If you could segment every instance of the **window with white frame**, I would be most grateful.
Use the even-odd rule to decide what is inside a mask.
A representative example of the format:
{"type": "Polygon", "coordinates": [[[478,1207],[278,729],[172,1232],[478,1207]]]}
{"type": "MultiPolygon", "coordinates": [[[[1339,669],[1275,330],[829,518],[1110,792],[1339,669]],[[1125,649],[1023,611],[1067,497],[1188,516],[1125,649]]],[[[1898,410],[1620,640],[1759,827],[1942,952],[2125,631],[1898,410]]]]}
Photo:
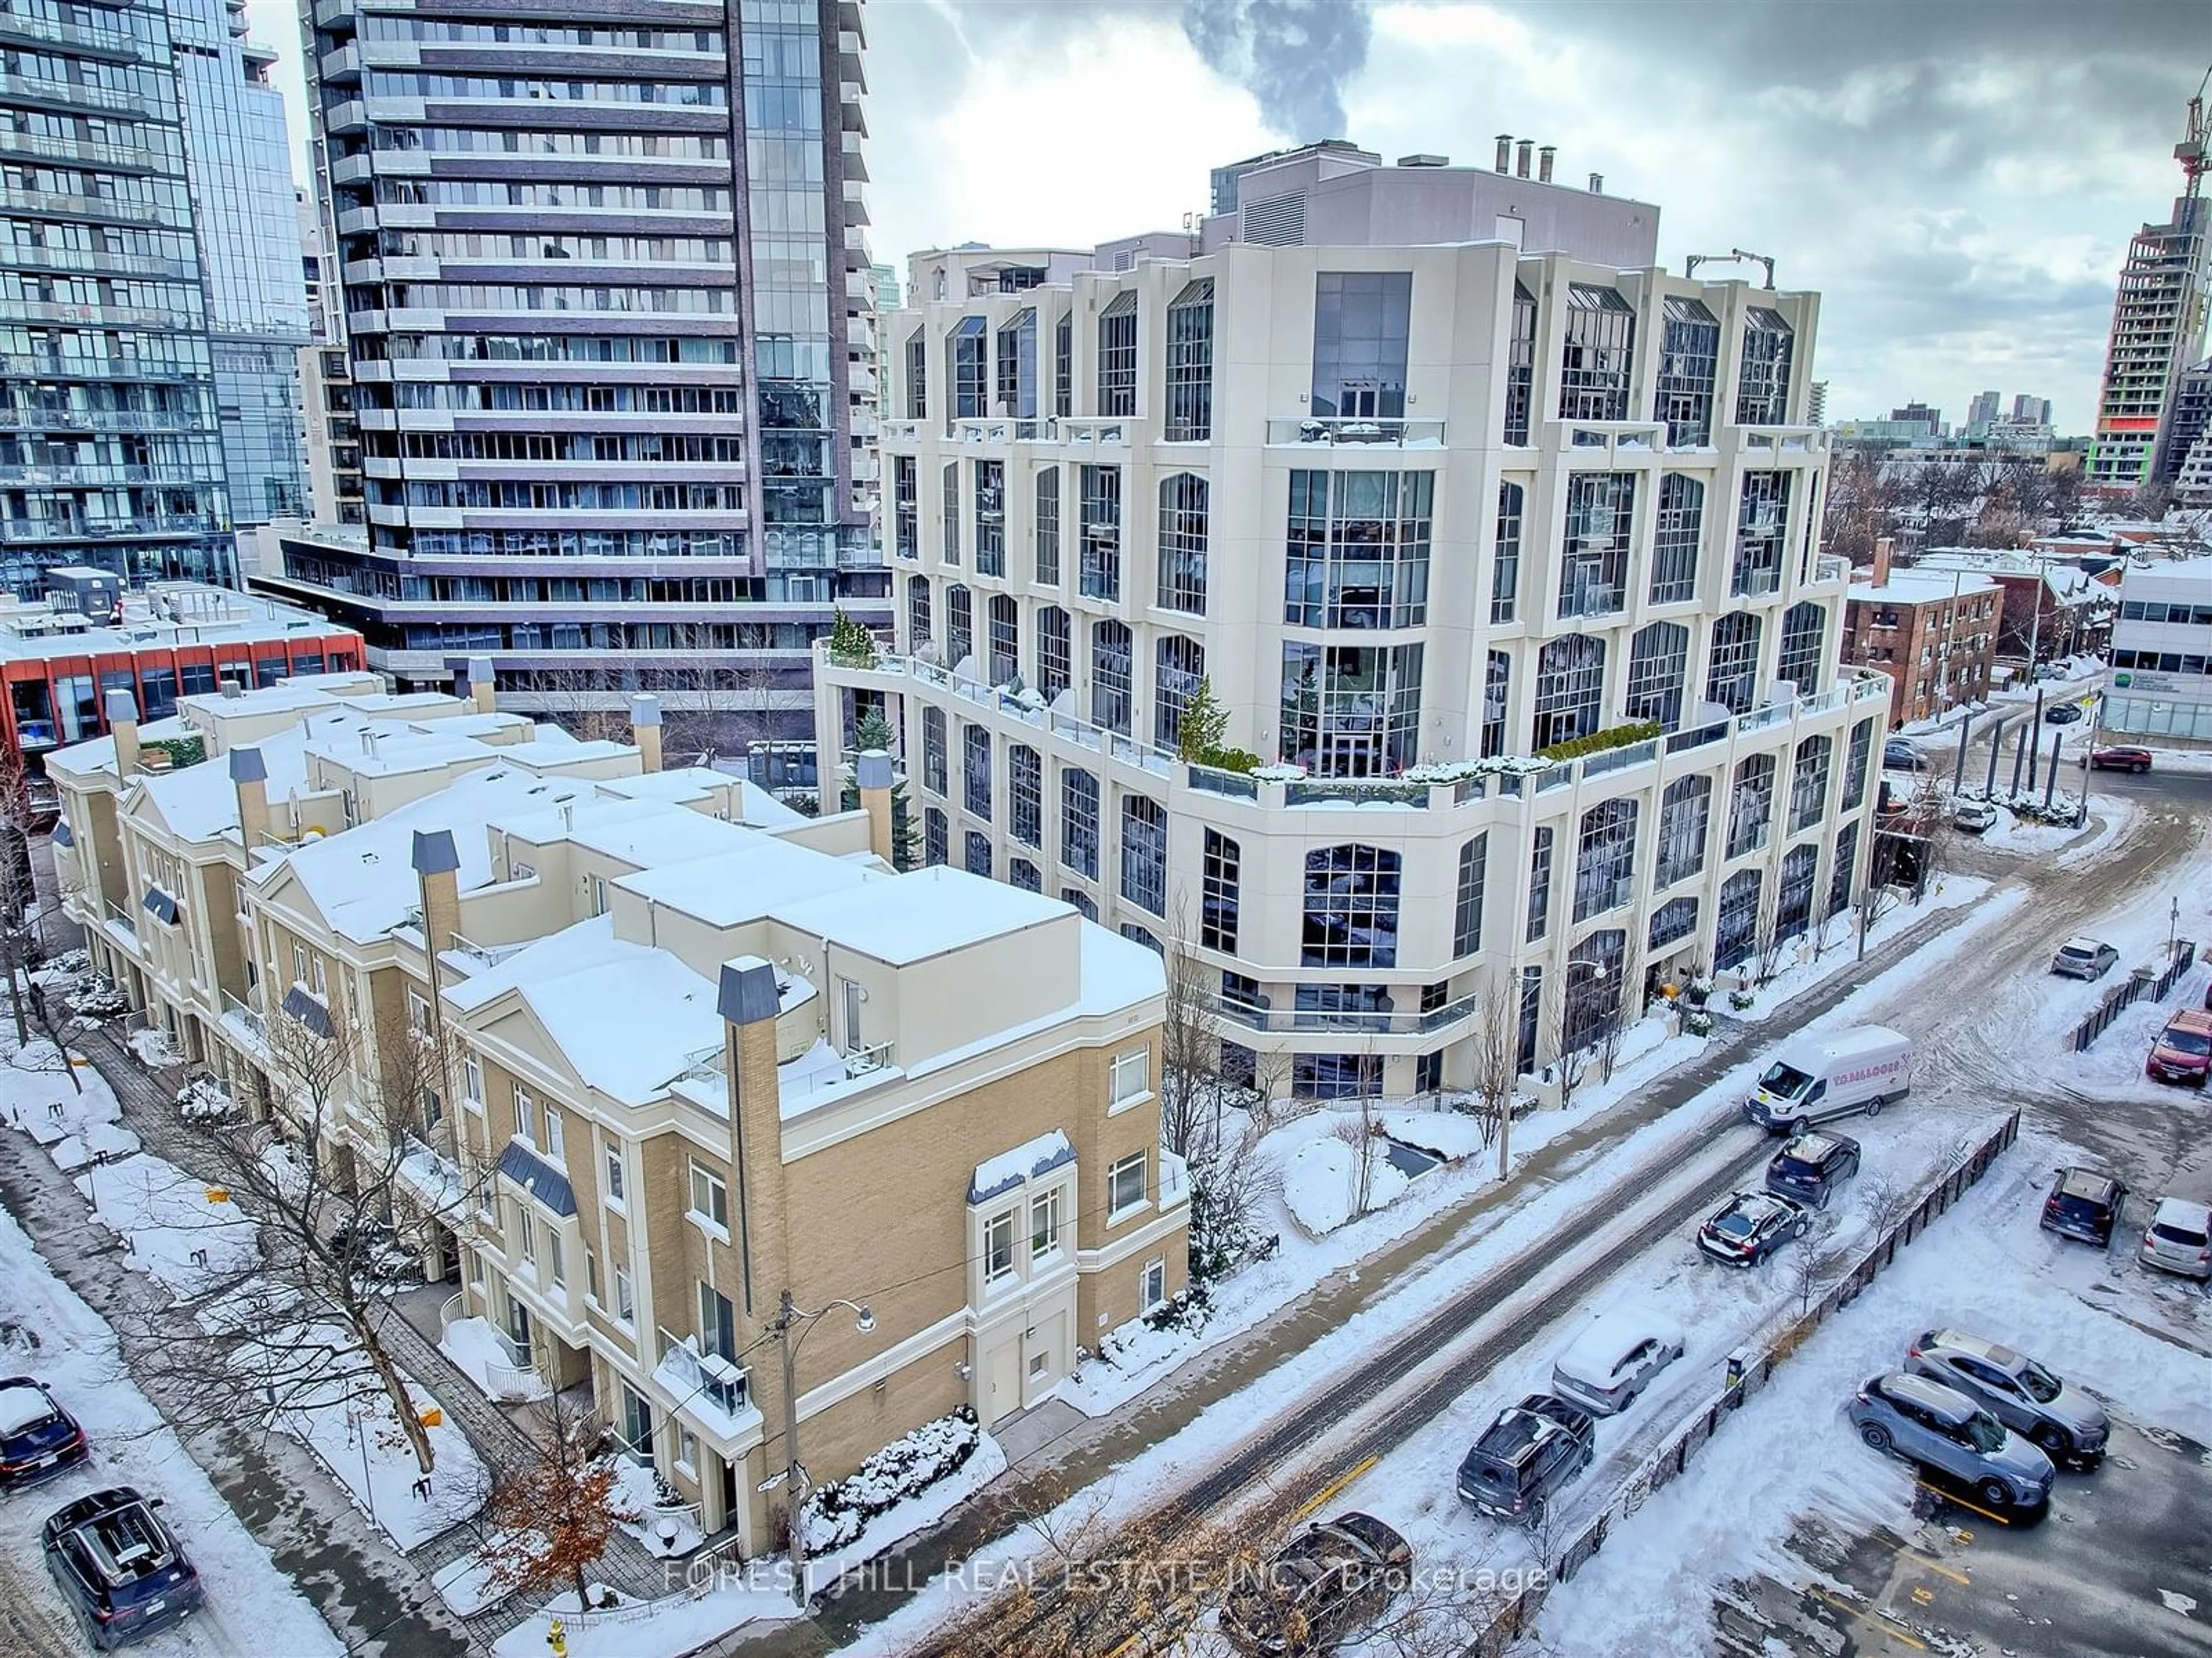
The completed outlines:
{"type": "Polygon", "coordinates": [[[1064,1218],[1064,1190],[1057,1187],[1032,1198],[1030,1205],[1030,1244],[1032,1259],[1045,1255],[1059,1248],[1064,1218]]]}
{"type": "Polygon", "coordinates": [[[630,1273],[626,1267],[617,1266],[613,1272],[614,1310],[617,1318],[621,1323],[632,1324],[635,1321],[635,1302],[633,1284],[630,1273]]]}
{"type": "Polygon", "coordinates": [[[1156,1258],[1146,1263],[1142,1277],[1140,1290],[1140,1312],[1150,1312],[1166,1302],[1166,1263],[1164,1258],[1156,1258]]]}
{"type": "Polygon", "coordinates": [[[410,989],[407,993],[408,1020],[410,1030],[417,1035],[428,1035],[431,1030],[430,1005],[427,999],[419,993],[410,989]]]}
{"type": "Polygon", "coordinates": [[[558,1109],[549,1105],[545,1113],[545,1135],[544,1150],[550,1157],[557,1161],[565,1161],[565,1139],[562,1115],[558,1109]]]}
{"type": "Polygon", "coordinates": [[[1009,1210],[990,1217],[984,1225],[982,1252],[985,1282],[991,1283],[1000,1281],[1012,1275],[1014,1268],[1015,1212],[1009,1210]]]}
{"type": "Polygon", "coordinates": [[[483,1073],[481,1063],[474,1057],[466,1057],[462,1063],[465,1102],[470,1108],[481,1113],[483,1108],[484,1096],[483,1073]]]}
{"type": "Polygon", "coordinates": [[[626,1168],[623,1149],[619,1144],[606,1145],[604,1150],[605,1170],[605,1197],[608,1202],[619,1206],[626,1202],[626,1168]]]}
{"type": "Polygon", "coordinates": [[[308,967],[310,988],[317,997],[326,1000],[328,996],[325,963],[319,957],[310,957],[308,967]]]}
{"type": "Polygon", "coordinates": [[[1146,1196],[1147,1153],[1139,1151],[1114,1164],[1109,1171],[1109,1217],[1110,1220],[1143,1205],[1146,1196]]]}
{"type": "Polygon", "coordinates": [[[690,1207],[693,1216],[726,1231],[728,1225],[728,1203],[726,1184],[720,1177],[695,1161],[690,1163],[690,1207]]]}
{"type": "Polygon", "coordinates": [[[535,1219],[528,1210],[518,1201],[514,1206],[514,1233],[519,1255],[523,1260],[534,1264],[538,1260],[535,1219]]]}
{"type": "Polygon", "coordinates": [[[513,1092],[516,1136],[535,1146],[538,1139],[536,1103],[531,1095],[518,1084],[513,1092]]]}
{"type": "Polygon", "coordinates": [[[562,1242],[558,1231],[549,1226],[546,1235],[547,1249],[546,1266],[550,1282],[556,1285],[565,1286],[565,1266],[562,1242]]]}
{"type": "Polygon", "coordinates": [[[1112,1060],[1109,1104],[1117,1107],[1138,1099],[1149,1090],[1150,1048],[1140,1048],[1116,1055],[1112,1060]]]}
{"type": "Polygon", "coordinates": [[[599,1303],[600,1296],[600,1284],[597,1256],[587,1245],[583,1251],[586,1296],[595,1303],[599,1303]]]}
{"type": "Polygon", "coordinates": [[[293,947],[293,958],[295,969],[295,982],[304,985],[308,981],[308,954],[304,945],[295,944],[293,947]]]}

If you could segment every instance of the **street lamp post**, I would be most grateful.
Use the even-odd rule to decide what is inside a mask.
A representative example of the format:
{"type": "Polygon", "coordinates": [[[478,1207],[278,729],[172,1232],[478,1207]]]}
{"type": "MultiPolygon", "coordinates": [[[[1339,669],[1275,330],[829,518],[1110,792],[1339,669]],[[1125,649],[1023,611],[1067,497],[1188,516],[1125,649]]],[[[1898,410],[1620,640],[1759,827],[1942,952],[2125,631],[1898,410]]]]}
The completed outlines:
{"type": "Polygon", "coordinates": [[[788,1289],[782,1292],[779,1309],[767,1332],[779,1344],[781,1357],[787,1466],[786,1474],[788,1515],[788,1558],[794,1604],[802,1610],[807,1603],[805,1552],[801,1508],[806,1476],[799,1458],[796,1360],[799,1345],[815,1323],[834,1309],[842,1308],[855,1314],[855,1328],[863,1335],[872,1331],[876,1321],[868,1307],[839,1297],[811,1312],[798,1309],[788,1289]]]}

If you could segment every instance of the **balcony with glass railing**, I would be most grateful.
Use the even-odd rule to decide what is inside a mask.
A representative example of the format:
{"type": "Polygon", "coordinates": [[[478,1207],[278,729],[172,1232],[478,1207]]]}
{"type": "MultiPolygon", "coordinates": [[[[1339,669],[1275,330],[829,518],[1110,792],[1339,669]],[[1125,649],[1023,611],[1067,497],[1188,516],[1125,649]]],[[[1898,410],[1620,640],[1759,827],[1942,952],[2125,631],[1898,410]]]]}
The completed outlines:
{"type": "Polygon", "coordinates": [[[1417,446],[1436,448],[1443,446],[1445,422],[1440,418],[1407,418],[1401,416],[1320,416],[1297,415],[1267,418],[1266,441],[1270,445],[1351,448],[1417,446]]]}

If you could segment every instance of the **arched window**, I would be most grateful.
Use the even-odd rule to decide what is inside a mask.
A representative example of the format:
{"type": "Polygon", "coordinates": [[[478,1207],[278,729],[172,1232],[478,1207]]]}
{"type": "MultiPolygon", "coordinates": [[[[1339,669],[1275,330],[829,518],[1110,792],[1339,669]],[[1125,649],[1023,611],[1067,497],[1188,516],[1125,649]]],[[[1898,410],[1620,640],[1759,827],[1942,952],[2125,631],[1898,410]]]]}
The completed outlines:
{"type": "Polygon", "coordinates": [[[1689,631],[1685,625],[1669,623],[1653,623],[1637,631],[1632,639],[1624,703],[1624,715],[1630,720],[1656,720],[1670,732],[1680,724],[1686,676],[1689,631]]]}
{"type": "Polygon", "coordinates": [[[1760,645],[1760,618],[1746,611],[1725,614],[1714,623],[1709,652],[1706,700],[1725,706],[1733,714],[1748,713],[1755,700],[1760,645]]]}
{"type": "Polygon", "coordinates": [[[1754,953],[1761,884],[1761,872],[1749,868],[1729,877],[1721,889],[1715,941],[1714,960],[1717,969],[1725,971],[1739,967],[1754,953]]]}
{"type": "Polygon", "coordinates": [[[1777,677],[1794,683],[1798,697],[1816,695],[1821,689],[1826,614],[1821,604],[1808,600],[1791,606],[1784,611],[1782,621],[1777,677]]]}
{"type": "Polygon", "coordinates": [[[1343,845],[1312,850],[1305,859],[1302,966],[1387,968],[1396,966],[1401,859],[1397,853],[1363,845],[1343,845]]]}
{"type": "Polygon", "coordinates": [[[1159,491],[1159,519],[1158,603],[1162,609],[1203,616],[1206,603],[1210,489],[1206,479],[1190,473],[1174,473],[1162,481],[1159,491]]]}
{"type": "Polygon", "coordinates": [[[1602,803],[1585,812],[1581,818],[1576,871],[1573,917],[1577,924],[1628,902],[1632,895],[1634,855],[1638,813],[1635,799],[1620,799],[1602,803]]]}
{"type": "Polygon", "coordinates": [[[1606,653],[1605,641],[1593,635],[1571,634],[1553,640],[1540,651],[1534,704],[1534,747],[1540,749],[1595,732],[1601,725],[1606,653]]]}
{"type": "Polygon", "coordinates": [[[1204,649],[1197,641],[1178,635],[1166,635],[1157,641],[1154,705],[1156,744],[1164,749],[1175,750],[1178,744],[1182,715],[1205,673],[1204,649]]]}
{"type": "Polygon", "coordinates": [[[1666,787],[1662,798],[1654,885],[1664,887],[1698,873],[1705,859],[1712,782],[1707,775],[1693,774],[1681,777],[1666,787]]]}
{"type": "Polygon", "coordinates": [[[1133,706],[1133,647],[1130,629],[1117,621],[1103,620],[1093,624],[1091,659],[1091,717],[1095,724],[1127,735],[1130,733],[1133,706]]]}

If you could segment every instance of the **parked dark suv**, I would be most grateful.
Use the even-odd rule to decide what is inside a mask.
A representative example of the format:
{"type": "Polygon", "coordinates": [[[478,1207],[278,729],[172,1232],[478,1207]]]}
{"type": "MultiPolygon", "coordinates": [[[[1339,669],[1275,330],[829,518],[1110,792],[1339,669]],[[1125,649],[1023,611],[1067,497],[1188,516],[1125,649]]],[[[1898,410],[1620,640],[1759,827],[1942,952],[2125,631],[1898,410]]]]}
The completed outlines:
{"type": "Polygon", "coordinates": [[[1532,1525],[1541,1522],[1553,1494],[1589,1466],[1594,1455],[1595,1421],[1589,1412],[1553,1394],[1534,1394],[1500,1412],[1467,1454],[1458,1474],[1458,1494],[1478,1511],[1502,1519],[1532,1525]]]}
{"type": "Polygon", "coordinates": [[[1858,1173],[1861,1163],[1861,1146],[1854,1139],[1827,1130],[1811,1130],[1788,1140],[1768,1163],[1765,1183],[1767,1190],[1824,1210],[1838,1186],[1858,1173]]]}
{"type": "Polygon", "coordinates": [[[2039,1223],[2043,1229],[2102,1248],[2108,1248],[2121,1216],[2127,1188],[2114,1176],[2094,1169],[2075,1167],[2057,1170],[2057,1179],[2044,1206],[2039,1223]]]}
{"type": "Polygon", "coordinates": [[[78,1423],[54,1398],[44,1384],[27,1376],[0,1379],[0,1489],[20,1489],[44,1482],[83,1461],[88,1454],[88,1442],[78,1423]]]}
{"type": "Polygon", "coordinates": [[[204,1603],[200,1578],[156,1512],[161,1499],[143,1497],[134,1487],[121,1486],[94,1492],[63,1507],[46,1520],[41,1535],[46,1564],[92,1643],[100,1650],[114,1649],[178,1623],[204,1603]]]}

